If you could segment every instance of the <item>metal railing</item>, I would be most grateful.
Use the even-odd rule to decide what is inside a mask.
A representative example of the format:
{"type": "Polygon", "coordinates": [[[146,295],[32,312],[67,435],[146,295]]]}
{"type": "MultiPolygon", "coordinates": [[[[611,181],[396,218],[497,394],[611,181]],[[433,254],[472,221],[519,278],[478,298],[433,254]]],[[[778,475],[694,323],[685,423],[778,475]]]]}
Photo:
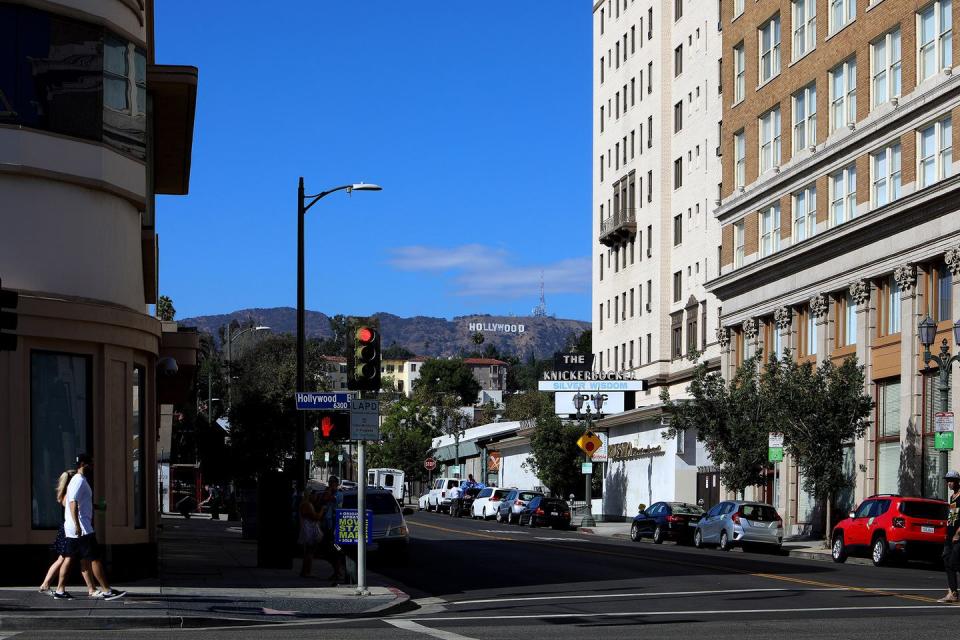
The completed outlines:
{"type": "Polygon", "coordinates": [[[636,224],[636,209],[632,208],[623,209],[601,221],[601,234],[605,234],[617,229],[626,224],[636,224]]]}

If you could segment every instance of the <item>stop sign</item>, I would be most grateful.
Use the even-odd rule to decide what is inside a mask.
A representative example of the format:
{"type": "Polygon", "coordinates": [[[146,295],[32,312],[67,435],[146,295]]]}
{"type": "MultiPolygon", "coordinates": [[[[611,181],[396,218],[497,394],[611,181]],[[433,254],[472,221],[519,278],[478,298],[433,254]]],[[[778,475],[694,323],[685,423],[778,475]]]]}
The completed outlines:
{"type": "Polygon", "coordinates": [[[424,466],[426,470],[431,471],[435,469],[437,465],[436,459],[429,457],[424,461],[424,466]]]}

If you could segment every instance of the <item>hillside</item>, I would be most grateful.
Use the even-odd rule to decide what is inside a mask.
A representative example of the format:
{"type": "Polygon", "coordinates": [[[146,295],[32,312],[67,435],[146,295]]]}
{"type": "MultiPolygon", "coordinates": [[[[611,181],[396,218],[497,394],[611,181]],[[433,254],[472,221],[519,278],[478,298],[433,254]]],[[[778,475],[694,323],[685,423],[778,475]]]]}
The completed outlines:
{"type": "MultiPolygon", "coordinates": [[[[480,348],[493,343],[501,353],[525,357],[532,352],[541,359],[563,349],[569,337],[591,327],[587,322],[549,317],[530,317],[475,315],[458,317],[451,319],[423,316],[403,318],[387,313],[378,313],[374,316],[380,321],[383,347],[387,347],[395,342],[418,355],[433,356],[451,356],[479,349],[472,339],[476,329],[471,330],[470,324],[482,323],[485,342],[480,348]],[[506,332],[498,325],[510,325],[511,332],[506,332]],[[525,329],[519,332],[520,324],[525,329]]],[[[202,331],[217,335],[218,329],[234,320],[244,323],[252,322],[270,327],[276,333],[296,333],[296,311],[292,307],[263,309],[245,309],[226,314],[177,319],[183,326],[195,326],[202,331]]],[[[332,337],[328,315],[322,312],[306,311],[306,327],[308,337],[332,337]]]]}

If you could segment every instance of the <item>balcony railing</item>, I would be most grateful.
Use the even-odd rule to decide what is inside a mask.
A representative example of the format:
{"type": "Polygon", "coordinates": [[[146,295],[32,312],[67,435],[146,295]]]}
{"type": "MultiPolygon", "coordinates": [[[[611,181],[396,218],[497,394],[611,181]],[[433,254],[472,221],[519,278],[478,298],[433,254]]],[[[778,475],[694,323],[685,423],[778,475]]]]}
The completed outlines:
{"type": "Polygon", "coordinates": [[[631,239],[636,235],[636,209],[629,208],[622,209],[613,215],[601,221],[601,226],[599,239],[602,244],[609,246],[614,246],[631,239]]]}

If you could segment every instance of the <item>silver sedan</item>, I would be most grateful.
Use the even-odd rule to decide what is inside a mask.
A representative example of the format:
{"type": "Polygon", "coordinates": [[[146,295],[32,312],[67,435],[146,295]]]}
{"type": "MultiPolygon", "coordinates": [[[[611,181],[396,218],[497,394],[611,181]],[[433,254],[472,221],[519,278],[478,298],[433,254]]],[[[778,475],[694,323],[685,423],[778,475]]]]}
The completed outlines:
{"type": "Polygon", "coordinates": [[[783,539],[783,525],[781,517],[773,506],[764,503],[741,501],[723,501],[712,508],[695,524],[694,545],[699,548],[708,544],[715,544],[722,550],[728,550],[734,546],[740,546],[754,544],[771,546],[779,550],[783,539]]]}

